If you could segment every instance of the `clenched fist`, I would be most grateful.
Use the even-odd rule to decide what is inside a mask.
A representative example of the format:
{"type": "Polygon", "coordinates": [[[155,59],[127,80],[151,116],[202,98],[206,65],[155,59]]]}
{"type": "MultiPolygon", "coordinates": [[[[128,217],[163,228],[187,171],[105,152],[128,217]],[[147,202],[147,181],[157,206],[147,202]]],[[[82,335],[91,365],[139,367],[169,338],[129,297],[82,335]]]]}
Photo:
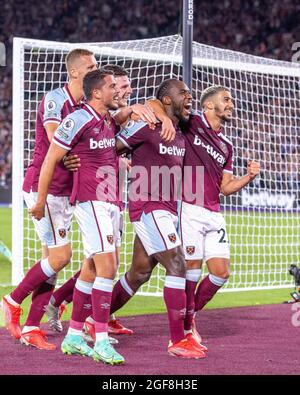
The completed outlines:
{"type": "Polygon", "coordinates": [[[260,164],[257,162],[253,161],[249,161],[248,164],[247,169],[247,173],[251,180],[252,180],[259,174],[260,170],[260,164]]]}

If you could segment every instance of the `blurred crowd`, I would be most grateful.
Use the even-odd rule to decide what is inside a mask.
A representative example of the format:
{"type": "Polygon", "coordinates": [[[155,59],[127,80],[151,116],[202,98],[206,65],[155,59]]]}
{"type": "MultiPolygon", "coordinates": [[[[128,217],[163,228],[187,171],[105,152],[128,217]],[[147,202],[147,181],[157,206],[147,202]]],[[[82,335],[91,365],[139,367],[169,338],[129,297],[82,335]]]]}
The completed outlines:
{"type": "MultiPolygon", "coordinates": [[[[25,37],[58,41],[85,42],[119,41],[149,38],[180,33],[181,2],[176,0],[108,0],[90,2],[79,0],[63,0],[59,1],[45,0],[41,2],[13,0],[2,4],[0,16],[0,41],[6,43],[7,55],[7,66],[0,69],[0,186],[10,185],[11,179],[11,150],[12,76],[12,46],[13,36],[25,37]]],[[[195,0],[194,40],[206,44],[261,56],[290,61],[292,56],[292,44],[300,38],[300,25],[298,19],[300,11],[300,3],[293,0],[255,0],[251,1],[235,0],[226,0],[218,2],[212,2],[208,0],[195,0]]],[[[288,165],[299,187],[299,169],[295,169],[295,160],[284,161],[284,157],[293,153],[290,147],[296,142],[286,139],[286,144],[272,142],[278,147],[281,160],[270,158],[270,166],[277,169],[288,165]]],[[[255,144],[255,126],[252,135],[248,137],[249,144],[255,144]]],[[[243,152],[237,152],[238,156],[243,152]]]]}

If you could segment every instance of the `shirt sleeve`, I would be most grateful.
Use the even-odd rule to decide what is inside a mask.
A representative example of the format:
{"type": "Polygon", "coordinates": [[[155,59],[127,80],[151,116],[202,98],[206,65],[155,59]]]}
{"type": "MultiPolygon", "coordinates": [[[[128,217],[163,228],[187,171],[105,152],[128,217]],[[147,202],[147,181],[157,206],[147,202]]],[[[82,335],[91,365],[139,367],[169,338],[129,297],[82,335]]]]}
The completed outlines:
{"type": "Polygon", "coordinates": [[[76,144],[82,132],[85,128],[92,118],[86,111],[82,110],[78,110],[66,117],[56,130],[54,134],[53,142],[67,150],[71,150],[76,144]]]}
{"type": "Polygon", "coordinates": [[[117,138],[128,148],[130,149],[134,149],[135,148],[142,143],[147,139],[147,134],[148,134],[145,130],[147,125],[145,122],[141,121],[133,121],[131,120],[124,126],[116,137],[117,138]]]}
{"type": "Polygon", "coordinates": [[[59,94],[60,93],[56,90],[47,93],[44,100],[44,110],[43,123],[44,125],[48,123],[53,122],[60,123],[62,119],[62,111],[64,104],[64,100],[63,96],[59,94]]]}

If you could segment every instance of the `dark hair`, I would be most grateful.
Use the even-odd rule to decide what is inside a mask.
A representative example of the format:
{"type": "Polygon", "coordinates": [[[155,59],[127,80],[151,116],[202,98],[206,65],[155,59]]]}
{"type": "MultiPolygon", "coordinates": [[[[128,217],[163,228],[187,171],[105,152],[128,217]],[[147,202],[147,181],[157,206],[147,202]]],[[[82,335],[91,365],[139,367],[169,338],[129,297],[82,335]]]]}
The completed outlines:
{"type": "Polygon", "coordinates": [[[102,68],[87,73],[83,79],[83,88],[84,94],[87,100],[89,100],[92,98],[92,94],[93,90],[97,88],[100,89],[104,83],[104,78],[108,75],[113,75],[113,72],[109,70],[104,70],[106,69],[102,68]]]}
{"type": "Polygon", "coordinates": [[[222,91],[229,91],[229,89],[224,86],[220,85],[212,85],[204,90],[201,95],[200,98],[200,105],[202,109],[204,106],[205,101],[210,97],[222,91]]]}
{"type": "Polygon", "coordinates": [[[129,74],[125,68],[119,65],[115,64],[107,64],[102,66],[103,68],[103,69],[112,71],[116,77],[121,76],[128,76],[129,74]]]}
{"type": "Polygon", "coordinates": [[[76,59],[82,56],[90,56],[95,55],[90,50],[77,48],[72,50],[67,54],[66,59],[65,58],[67,68],[69,68],[70,64],[76,59]]]}
{"type": "Polygon", "coordinates": [[[173,78],[172,79],[168,79],[163,81],[159,86],[157,89],[156,94],[156,98],[161,101],[163,97],[169,95],[169,92],[176,81],[176,83],[180,80],[173,78]]]}

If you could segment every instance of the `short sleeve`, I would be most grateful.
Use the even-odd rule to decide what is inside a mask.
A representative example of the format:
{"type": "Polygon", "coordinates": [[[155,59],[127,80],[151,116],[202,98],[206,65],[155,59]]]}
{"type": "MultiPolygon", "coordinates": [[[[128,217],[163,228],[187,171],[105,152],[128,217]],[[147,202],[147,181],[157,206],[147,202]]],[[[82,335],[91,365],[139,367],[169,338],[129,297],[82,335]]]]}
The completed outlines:
{"type": "Polygon", "coordinates": [[[86,125],[92,120],[92,116],[84,110],[81,109],[76,111],[65,118],[63,121],[55,131],[53,141],[58,145],[67,150],[71,150],[78,140],[80,134],[86,125]]]}
{"type": "Polygon", "coordinates": [[[50,92],[49,92],[45,95],[44,104],[44,110],[43,123],[44,125],[51,122],[55,122],[60,123],[62,119],[62,111],[64,104],[65,101],[63,95],[59,93],[59,90],[55,90],[50,92]]]}
{"type": "Polygon", "coordinates": [[[133,121],[131,120],[124,126],[116,137],[129,149],[133,149],[139,145],[144,142],[147,137],[147,133],[145,133],[145,127],[147,127],[147,124],[143,121],[133,121]]]}

